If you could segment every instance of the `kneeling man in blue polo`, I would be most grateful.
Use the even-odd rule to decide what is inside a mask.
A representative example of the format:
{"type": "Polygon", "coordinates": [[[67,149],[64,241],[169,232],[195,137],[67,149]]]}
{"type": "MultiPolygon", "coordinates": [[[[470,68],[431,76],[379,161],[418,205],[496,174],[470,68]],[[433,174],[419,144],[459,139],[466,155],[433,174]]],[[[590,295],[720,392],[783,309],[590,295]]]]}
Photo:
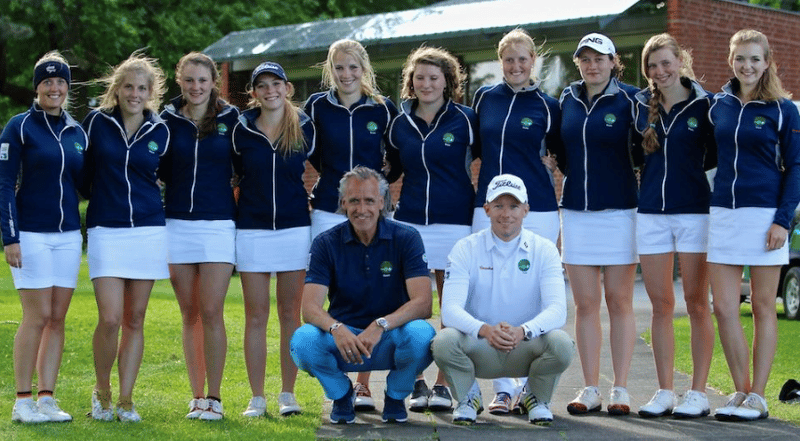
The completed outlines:
{"type": "Polygon", "coordinates": [[[290,345],[292,356],[297,366],[319,380],[327,397],[334,401],[330,417],[331,423],[353,423],[355,418],[353,385],[345,372],[388,370],[383,415],[383,422],[406,422],[407,416],[404,400],[412,391],[414,380],[432,361],[430,343],[435,334],[434,328],[423,319],[431,317],[432,298],[430,281],[422,240],[416,230],[384,218],[390,199],[388,184],[383,176],[371,169],[359,166],[344,175],[340,183],[340,207],[349,220],[318,236],[312,243],[303,294],[302,311],[305,322],[293,335],[290,345]],[[323,309],[326,296],[329,302],[328,310],[323,309]]]}
{"type": "Polygon", "coordinates": [[[566,322],[565,286],[559,252],[551,241],[522,228],[523,219],[528,213],[527,192],[523,181],[515,175],[504,174],[496,177],[490,182],[484,207],[492,226],[458,241],[449,255],[445,276],[441,314],[444,327],[431,344],[435,362],[444,373],[458,404],[453,413],[453,423],[472,424],[482,408],[480,390],[474,378],[528,377],[520,404],[527,411],[530,423],[549,425],[553,419],[549,406],[554,390],[562,372],[567,369],[575,352],[574,343],[567,333],[560,329],[566,322]]]}

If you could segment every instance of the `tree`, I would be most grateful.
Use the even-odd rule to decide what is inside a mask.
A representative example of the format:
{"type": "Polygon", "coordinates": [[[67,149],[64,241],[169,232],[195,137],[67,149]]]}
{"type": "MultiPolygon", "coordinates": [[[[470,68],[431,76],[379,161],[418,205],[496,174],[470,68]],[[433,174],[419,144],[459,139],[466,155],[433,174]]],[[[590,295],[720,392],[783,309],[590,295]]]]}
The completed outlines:
{"type": "MultiPolygon", "coordinates": [[[[72,89],[71,99],[76,106],[73,111],[79,119],[87,111],[86,104],[90,96],[95,96],[100,90],[89,81],[100,77],[135,50],[144,48],[147,55],[157,58],[170,79],[174,78],[174,66],[182,55],[193,50],[201,50],[227,34],[234,31],[386,11],[407,9],[431,4],[432,0],[396,0],[390,3],[380,0],[297,0],[290,2],[279,0],[238,0],[230,1],[208,0],[2,0],[7,4],[0,15],[0,124],[29,106],[34,95],[31,86],[32,69],[36,60],[50,50],[59,49],[73,66],[73,84],[85,84],[72,89]]],[[[174,95],[174,81],[168,81],[174,95]]]]}

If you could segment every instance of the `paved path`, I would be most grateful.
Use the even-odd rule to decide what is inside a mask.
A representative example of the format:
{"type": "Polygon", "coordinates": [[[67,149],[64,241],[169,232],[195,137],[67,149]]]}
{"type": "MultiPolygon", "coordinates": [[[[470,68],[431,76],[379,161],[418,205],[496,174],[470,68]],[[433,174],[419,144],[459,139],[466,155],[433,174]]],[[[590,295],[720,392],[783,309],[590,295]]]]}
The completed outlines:
{"type": "MultiPolygon", "coordinates": [[[[477,424],[467,427],[451,425],[451,412],[427,413],[409,412],[409,421],[405,424],[385,424],[381,422],[382,397],[386,372],[377,372],[373,374],[370,386],[375,396],[378,410],[371,412],[358,412],[355,425],[333,425],[329,423],[330,401],[326,401],[323,410],[323,423],[317,433],[318,438],[327,439],[337,438],[365,440],[434,440],[487,441],[540,439],[545,440],[620,440],[637,439],[660,440],[692,439],[707,440],[800,440],[800,428],[772,418],[750,423],[722,423],[711,417],[694,420],[677,420],[670,418],[643,419],[634,413],[649,400],[657,387],[657,383],[651,348],[641,338],[637,338],[628,385],[633,413],[626,417],[611,417],[604,411],[584,416],[572,416],[567,413],[566,406],[583,386],[580,364],[577,354],[569,368],[563,375],[554,395],[552,408],[555,418],[553,425],[546,427],[533,426],[527,420],[527,416],[495,416],[485,412],[478,416],[477,424]]],[[[651,307],[642,283],[637,279],[634,297],[634,308],[636,313],[637,335],[641,335],[649,326],[651,307]]],[[[603,307],[604,346],[601,355],[601,392],[606,401],[613,379],[610,352],[607,342],[608,320],[603,307]]],[[[676,316],[685,315],[686,311],[679,280],[675,285],[676,297],[676,316]]],[[[682,394],[691,384],[688,375],[675,373],[675,390],[682,394]]],[[[494,395],[490,380],[479,380],[486,407],[494,395]]],[[[574,309],[572,299],[568,298],[568,319],[564,329],[574,336],[574,309]]],[[[726,397],[709,389],[708,394],[712,409],[725,405],[726,397]]],[[[435,377],[436,367],[433,363],[425,373],[429,386],[435,377]]],[[[690,350],[678,346],[677,350],[690,350]]]]}

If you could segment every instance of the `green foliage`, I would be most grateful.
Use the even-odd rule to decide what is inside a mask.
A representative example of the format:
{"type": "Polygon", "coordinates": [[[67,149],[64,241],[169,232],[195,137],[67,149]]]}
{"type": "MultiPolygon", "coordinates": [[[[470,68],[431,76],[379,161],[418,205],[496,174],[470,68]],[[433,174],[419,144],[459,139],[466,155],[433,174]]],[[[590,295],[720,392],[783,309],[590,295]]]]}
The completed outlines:
{"type": "Polygon", "coordinates": [[[766,6],[777,9],[782,9],[794,11],[800,11],[800,0],[749,0],[749,3],[764,6],[766,6]]]}
{"type": "MultiPolygon", "coordinates": [[[[379,0],[328,0],[324,1],[300,0],[289,2],[278,0],[219,1],[215,0],[195,0],[188,2],[169,0],[151,0],[144,2],[137,0],[2,0],[4,4],[0,15],[0,122],[27,108],[33,96],[30,87],[31,70],[36,60],[49,50],[59,49],[74,66],[73,77],[79,83],[96,79],[106,73],[109,67],[118,64],[135,50],[145,48],[147,54],[158,59],[169,78],[169,98],[179,91],[174,83],[174,68],[181,55],[194,50],[198,52],[232,31],[297,23],[339,17],[413,8],[430,4],[433,0],[399,0],[389,3],[379,0]],[[3,65],[8,76],[2,79],[3,65]]],[[[76,105],[72,113],[80,120],[87,111],[86,102],[99,92],[96,88],[72,88],[76,105]]]]}
{"type": "MultiPolygon", "coordinates": [[[[153,290],[146,317],[144,358],[134,391],[134,400],[144,420],[139,424],[125,424],[117,422],[98,422],[84,416],[90,410],[90,397],[95,380],[92,353],[92,334],[97,322],[97,308],[85,263],[66,320],[66,340],[56,393],[60,406],[73,415],[74,421],[68,424],[45,424],[29,426],[12,423],[10,417],[15,394],[12,345],[22,314],[18,295],[13,286],[8,267],[4,262],[0,267],[0,396],[0,440],[22,440],[51,438],[69,441],[134,439],[161,440],[177,439],[184,440],[218,439],[243,440],[313,440],[320,421],[323,393],[317,380],[302,372],[298,374],[296,394],[304,414],[285,418],[278,417],[277,396],[281,388],[279,360],[279,330],[276,306],[272,295],[271,315],[267,331],[267,373],[265,385],[268,417],[249,420],[241,415],[250,397],[243,354],[244,311],[239,278],[232,278],[224,312],[228,337],[228,351],[222,387],[223,401],[226,413],[225,419],[219,422],[190,421],[184,418],[191,395],[182,350],[180,313],[169,281],[158,281],[153,290]]],[[[118,385],[115,368],[112,372],[112,388],[118,385]]],[[[275,289],[273,280],[271,292],[275,289]]]]}

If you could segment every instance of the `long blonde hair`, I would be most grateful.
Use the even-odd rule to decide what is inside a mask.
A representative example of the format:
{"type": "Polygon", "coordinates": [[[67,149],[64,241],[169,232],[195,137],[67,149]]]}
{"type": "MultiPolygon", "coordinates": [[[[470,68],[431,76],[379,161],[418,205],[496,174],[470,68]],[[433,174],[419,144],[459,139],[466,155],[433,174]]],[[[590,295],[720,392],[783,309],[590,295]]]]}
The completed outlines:
{"type": "Polygon", "coordinates": [[[644,132],[642,145],[645,152],[649,154],[654,152],[661,148],[655,126],[660,120],[659,104],[663,101],[663,96],[661,91],[649,76],[648,71],[648,64],[650,55],[659,50],[666,48],[670,50],[677,59],[681,60],[682,64],[679,70],[679,76],[695,80],[695,75],[692,68],[693,59],[689,51],[680,47],[676,39],[667,33],[662,33],[651,37],[646,43],[642,52],[642,73],[648,81],[651,92],[651,96],[649,101],[648,126],[644,132]]]}
{"type": "Polygon", "coordinates": [[[540,54],[537,50],[535,43],[531,36],[523,29],[519,28],[515,28],[504,35],[498,44],[497,52],[498,58],[502,64],[503,56],[503,52],[514,45],[518,45],[526,49],[529,53],[533,62],[534,62],[540,54]]]}
{"type": "Polygon", "coordinates": [[[320,64],[322,71],[322,86],[332,90],[336,90],[335,76],[334,71],[334,59],[338,54],[343,53],[351,56],[362,66],[361,87],[361,91],[363,95],[370,97],[376,102],[382,104],[384,101],[378,89],[376,75],[370,61],[369,55],[364,47],[359,42],[349,39],[341,39],[331,44],[329,48],[326,61],[320,64]]]}
{"type": "Polygon", "coordinates": [[[132,53],[127,59],[111,70],[109,74],[97,81],[106,86],[106,90],[100,97],[100,102],[99,109],[107,112],[111,111],[119,104],[117,94],[126,75],[130,73],[143,73],[147,78],[151,91],[149,99],[145,104],[145,108],[153,112],[157,112],[160,106],[162,98],[166,90],[166,85],[165,76],[156,59],[145,56],[142,51],[138,50],[132,53]]]}
{"type": "Polygon", "coordinates": [[[730,66],[733,67],[733,59],[735,50],[739,45],[751,43],[755,43],[762,47],[768,67],[758,81],[750,99],[764,101],[775,101],[781,98],[791,99],[791,94],[783,88],[781,81],[777,74],[777,67],[766,35],[756,30],[750,29],[745,29],[737,32],[731,37],[729,47],[729,56],[728,61],[730,66]]]}
{"type": "MultiPolygon", "coordinates": [[[[294,87],[292,83],[279,78],[279,80],[285,82],[287,89],[283,115],[278,127],[277,150],[285,157],[304,150],[306,146],[306,142],[303,133],[300,122],[300,114],[301,110],[298,104],[291,100],[295,91],[294,87]]],[[[249,108],[261,107],[260,102],[253,96],[254,92],[253,85],[248,85],[247,92],[251,97],[247,104],[249,108]]],[[[266,73],[260,75],[274,75],[271,73],[266,73]]]]}

